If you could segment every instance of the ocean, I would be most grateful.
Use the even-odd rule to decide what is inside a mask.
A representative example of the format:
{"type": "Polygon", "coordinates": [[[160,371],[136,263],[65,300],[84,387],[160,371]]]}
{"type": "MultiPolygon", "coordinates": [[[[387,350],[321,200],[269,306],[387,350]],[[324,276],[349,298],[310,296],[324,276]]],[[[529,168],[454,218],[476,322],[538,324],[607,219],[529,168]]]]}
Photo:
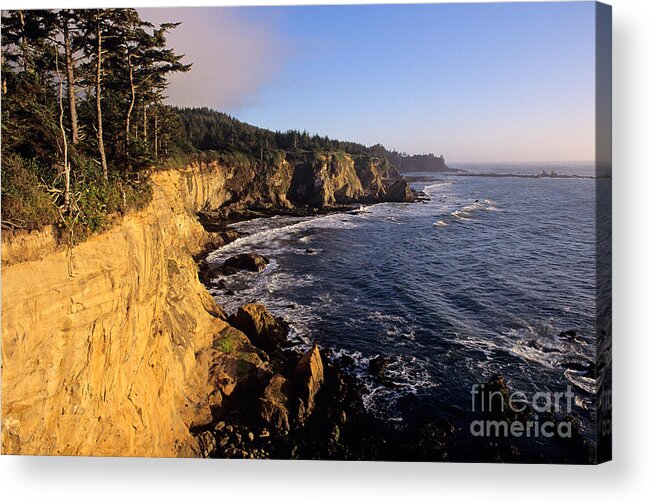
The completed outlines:
{"type": "MultiPolygon", "coordinates": [[[[279,216],[236,223],[233,227],[247,234],[211,254],[207,260],[218,263],[239,252],[257,251],[271,260],[263,273],[240,273],[214,281],[210,292],[229,314],[245,303],[257,301],[291,324],[291,341],[301,347],[314,341],[346,360],[365,385],[367,408],[390,421],[406,422],[415,410],[430,412],[464,429],[473,418],[471,392],[473,385],[485,383],[493,374],[501,374],[512,389],[531,397],[535,392],[564,392],[569,385],[574,394],[570,412],[587,438],[594,437],[595,412],[593,371],[595,364],[595,184],[594,178],[509,178],[473,177],[435,173],[406,173],[413,188],[427,193],[428,202],[375,204],[352,212],[305,218],[279,216]],[[379,354],[388,357],[385,383],[377,380],[368,371],[368,362],[379,354]]],[[[592,165],[458,165],[471,172],[537,174],[543,169],[565,175],[593,176],[592,165]]]]}

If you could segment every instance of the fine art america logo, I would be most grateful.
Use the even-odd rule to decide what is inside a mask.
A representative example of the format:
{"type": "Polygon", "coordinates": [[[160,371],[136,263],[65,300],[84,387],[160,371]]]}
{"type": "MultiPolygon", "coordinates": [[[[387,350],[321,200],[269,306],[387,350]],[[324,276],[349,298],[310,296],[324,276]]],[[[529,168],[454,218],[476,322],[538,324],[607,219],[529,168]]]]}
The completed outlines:
{"type": "Polygon", "coordinates": [[[527,393],[520,391],[510,392],[502,378],[494,377],[488,384],[474,384],[471,388],[472,412],[478,417],[470,425],[470,433],[476,437],[494,437],[505,438],[509,437],[548,438],[556,436],[563,438],[571,438],[574,425],[569,419],[575,395],[569,385],[564,392],[543,392],[527,393]],[[565,417],[565,420],[557,420],[557,416],[565,417]]]}

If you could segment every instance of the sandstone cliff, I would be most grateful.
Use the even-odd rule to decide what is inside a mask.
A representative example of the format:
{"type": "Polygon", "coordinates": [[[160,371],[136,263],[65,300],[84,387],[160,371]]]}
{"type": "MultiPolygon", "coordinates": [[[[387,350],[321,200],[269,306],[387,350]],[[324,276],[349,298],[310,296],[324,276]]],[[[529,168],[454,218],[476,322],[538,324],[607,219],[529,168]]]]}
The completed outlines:
{"type": "Polygon", "coordinates": [[[385,161],[365,156],[356,159],[342,152],[335,153],[316,153],[303,162],[297,164],[293,176],[289,197],[297,203],[303,203],[319,207],[324,207],[355,202],[398,201],[407,201],[412,198],[411,191],[395,168],[385,161]]]}
{"type": "Polygon", "coordinates": [[[272,161],[261,166],[253,165],[249,161],[238,164],[237,169],[230,169],[224,183],[225,197],[225,205],[238,208],[255,207],[289,208],[304,205],[320,208],[324,208],[355,203],[367,203],[385,201],[413,201],[413,195],[409,186],[395,167],[386,161],[368,156],[353,156],[338,150],[337,152],[309,152],[298,155],[278,152],[272,161]]]}
{"type": "Polygon", "coordinates": [[[277,165],[261,174],[251,167],[226,167],[216,163],[191,165],[182,169],[157,171],[152,174],[153,200],[144,210],[124,217],[116,227],[69,250],[56,246],[51,229],[2,241],[2,453],[18,454],[160,456],[189,456],[198,454],[198,446],[189,429],[210,422],[213,410],[243,380],[255,372],[268,372],[258,353],[243,333],[229,325],[224,314],[199,281],[193,256],[201,251],[209,238],[195,214],[229,205],[265,204],[283,208],[302,203],[326,206],[344,202],[389,199],[409,199],[409,187],[402,180],[371,163],[361,168],[348,156],[339,159],[327,155],[300,166],[279,158],[277,165]]]}

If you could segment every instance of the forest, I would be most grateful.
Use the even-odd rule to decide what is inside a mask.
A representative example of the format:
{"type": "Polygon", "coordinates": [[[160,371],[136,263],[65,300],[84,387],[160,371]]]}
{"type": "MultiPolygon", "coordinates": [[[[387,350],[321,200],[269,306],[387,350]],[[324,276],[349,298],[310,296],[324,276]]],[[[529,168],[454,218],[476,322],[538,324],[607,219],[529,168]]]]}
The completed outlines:
{"type": "Polygon", "coordinates": [[[359,143],[337,140],[296,130],[281,132],[255,127],[225,114],[206,108],[179,108],[164,104],[171,73],[190,71],[191,63],[167,45],[167,35],[180,24],[172,22],[155,25],[142,19],[136,9],[77,9],[2,11],[2,226],[3,230],[38,229],[49,224],[55,224],[62,239],[71,244],[110,226],[113,216],[146,206],[151,196],[146,170],[185,162],[198,152],[206,152],[230,159],[242,159],[262,169],[279,154],[289,158],[315,151],[340,151],[351,155],[383,158],[402,166],[411,158],[405,154],[388,150],[379,144],[368,147],[359,143]]]}
{"type": "Polygon", "coordinates": [[[177,125],[177,118],[163,102],[169,75],[174,72],[187,72],[191,66],[166,45],[166,35],[178,24],[168,23],[157,26],[142,20],[135,9],[109,9],[2,11],[2,225],[4,229],[28,228],[34,229],[53,222],[73,235],[75,229],[83,233],[99,230],[107,224],[107,215],[139,207],[148,202],[149,188],[139,173],[142,168],[162,162],[169,155],[177,125]]]}
{"type": "Polygon", "coordinates": [[[400,170],[411,171],[454,171],[446,166],[444,157],[431,154],[412,155],[394,150],[389,150],[379,143],[368,147],[360,143],[334,139],[316,134],[311,135],[307,131],[291,130],[283,132],[260,128],[240,121],[226,114],[204,107],[200,108],[174,108],[170,109],[179,117],[179,130],[176,138],[179,149],[185,152],[191,152],[195,150],[234,153],[245,153],[255,160],[264,161],[268,155],[278,151],[290,156],[303,156],[306,152],[319,151],[328,152],[337,151],[344,152],[353,156],[368,156],[380,159],[386,159],[400,170]]]}

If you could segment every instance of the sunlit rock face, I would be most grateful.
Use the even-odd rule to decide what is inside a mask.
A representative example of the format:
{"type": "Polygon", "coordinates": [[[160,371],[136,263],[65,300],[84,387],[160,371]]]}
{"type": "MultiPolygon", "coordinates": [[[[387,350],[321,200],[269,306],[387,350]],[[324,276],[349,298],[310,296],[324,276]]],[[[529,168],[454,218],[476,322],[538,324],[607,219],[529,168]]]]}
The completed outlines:
{"type": "Polygon", "coordinates": [[[243,207],[261,205],[279,209],[306,204],[323,207],[357,201],[409,200],[410,189],[390,165],[371,160],[356,161],[347,155],[323,154],[302,162],[282,160],[261,170],[247,164],[194,163],[184,168],[155,171],[151,176],[153,199],[144,210],[124,216],[115,227],[70,249],[56,245],[51,228],[3,242],[2,291],[2,453],[18,454],[156,456],[191,456],[200,453],[189,428],[211,422],[211,413],[236,387],[244,369],[266,373],[265,365],[244,334],[229,325],[224,314],[199,281],[194,258],[211,239],[196,217],[196,213],[232,206],[243,207]]]}

